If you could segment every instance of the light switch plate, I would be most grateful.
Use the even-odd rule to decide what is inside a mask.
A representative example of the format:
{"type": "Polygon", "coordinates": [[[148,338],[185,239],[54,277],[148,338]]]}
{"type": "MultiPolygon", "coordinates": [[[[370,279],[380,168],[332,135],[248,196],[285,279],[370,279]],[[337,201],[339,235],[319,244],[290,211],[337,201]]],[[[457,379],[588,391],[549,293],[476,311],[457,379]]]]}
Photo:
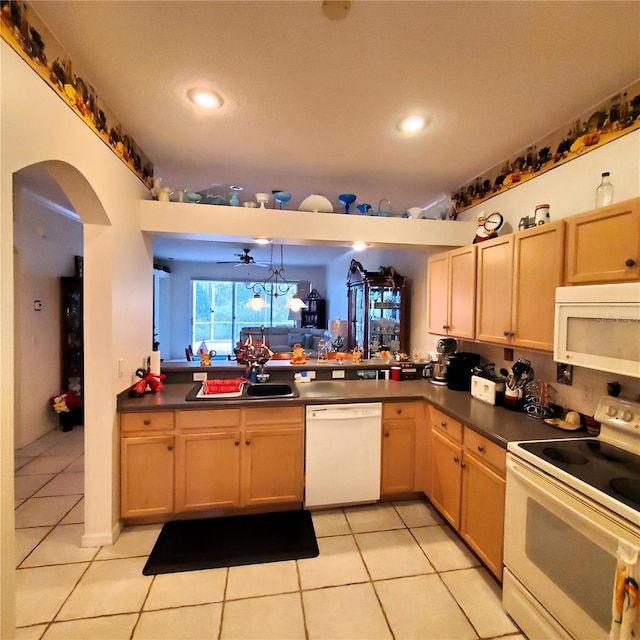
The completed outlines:
{"type": "Polygon", "coordinates": [[[344,379],[345,377],[345,371],[343,370],[334,370],[336,371],[332,371],[332,378],[335,379],[344,379]]]}
{"type": "Polygon", "coordinates": [[[193,380],[202,382],[207,380],[207,373],[205,372],[194,372],[193,375],[193,380]]]}

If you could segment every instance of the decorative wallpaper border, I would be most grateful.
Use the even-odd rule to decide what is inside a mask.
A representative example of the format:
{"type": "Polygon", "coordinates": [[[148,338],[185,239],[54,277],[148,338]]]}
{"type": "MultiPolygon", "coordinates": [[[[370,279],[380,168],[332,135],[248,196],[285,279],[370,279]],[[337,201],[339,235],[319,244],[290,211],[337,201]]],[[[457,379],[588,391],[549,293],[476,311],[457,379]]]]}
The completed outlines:
{"type": "Polygon", "coordinates": [[[451,195],[458,213],[470,208],[576,158],[640,128],[640,80],[602,101],[596,108],[584,112],[572,122],[566,124],[554,132],[465,184],[451,195]]]}
{"type": "Polygon", "coordinates": [[[100,99],[92,86],[78,74],[74,72],[73,63],[54,36],[27,2],[12,0],[1,0],[0,19],[0,35],[20,56],[86,124],[130,169],[150,189],[153,185],[153,165],[148,158],[100,99]]]}

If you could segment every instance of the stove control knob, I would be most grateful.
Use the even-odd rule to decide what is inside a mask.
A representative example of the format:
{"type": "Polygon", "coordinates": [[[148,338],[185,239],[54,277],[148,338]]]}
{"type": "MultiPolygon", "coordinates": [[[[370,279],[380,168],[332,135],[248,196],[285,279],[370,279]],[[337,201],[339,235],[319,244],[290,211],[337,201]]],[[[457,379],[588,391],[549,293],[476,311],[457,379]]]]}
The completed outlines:
{"type": "Polygon", "coordinates": [[[617,410],[615,406],[611,405],[607,407],[606,411],[606,415],[610,417],[615,417],[617,412],[617,410]]]}
{"type": "Polygon", "coordinates": [[[625,410],[622,415],[621,417],[624,422],[630,422],[633,418],[633,413],[629,410],[625,410]]]}

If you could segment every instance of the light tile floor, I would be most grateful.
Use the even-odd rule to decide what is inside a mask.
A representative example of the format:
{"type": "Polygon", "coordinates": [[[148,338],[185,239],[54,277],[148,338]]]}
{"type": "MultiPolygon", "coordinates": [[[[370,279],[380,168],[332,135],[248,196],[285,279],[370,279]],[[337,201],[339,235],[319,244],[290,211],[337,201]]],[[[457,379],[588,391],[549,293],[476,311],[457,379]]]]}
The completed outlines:
{"type": "Polygon", "coordinates": [[[150,525],[126,528],[112,547],[80,548],[83,517],[83,429],[76,426],[72,432],[53,431],[15,453],[17,581],[17,638],[53,640],[208,639],[372,639],[376,638],[453,640],[498,638],[519,639],[524,638],[502,608],[500,587],[426,501],[402,502],[319,511],[312,514],[321,554],[312,559],[144,577],[141,571],[162,526],[150,525]]]}

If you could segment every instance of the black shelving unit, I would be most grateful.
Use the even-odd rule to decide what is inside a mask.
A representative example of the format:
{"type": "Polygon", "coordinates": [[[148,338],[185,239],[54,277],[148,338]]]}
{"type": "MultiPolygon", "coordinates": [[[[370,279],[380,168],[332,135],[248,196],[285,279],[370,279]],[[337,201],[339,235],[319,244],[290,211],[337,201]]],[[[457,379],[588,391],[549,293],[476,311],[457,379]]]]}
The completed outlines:
{"type": "MultiPolygon", "coordinates": [[[[70,392],[82,399],[84,386],[83,319],[83,281],[81,277],[61,277],[61,391],[70,392]]],[[[70,414],[60,413],[61,424],[67,427],[71,424],[83,424],[83,413],[82,409],[75,408],[70,414]]]]}
{"type": "Polygon", "coordinates": [[[326,300],[322,299],[314,288],[305,300],[308,308],[301,311],[301,327],[306,328],[327,329],[326,304],[326,300]]]}

